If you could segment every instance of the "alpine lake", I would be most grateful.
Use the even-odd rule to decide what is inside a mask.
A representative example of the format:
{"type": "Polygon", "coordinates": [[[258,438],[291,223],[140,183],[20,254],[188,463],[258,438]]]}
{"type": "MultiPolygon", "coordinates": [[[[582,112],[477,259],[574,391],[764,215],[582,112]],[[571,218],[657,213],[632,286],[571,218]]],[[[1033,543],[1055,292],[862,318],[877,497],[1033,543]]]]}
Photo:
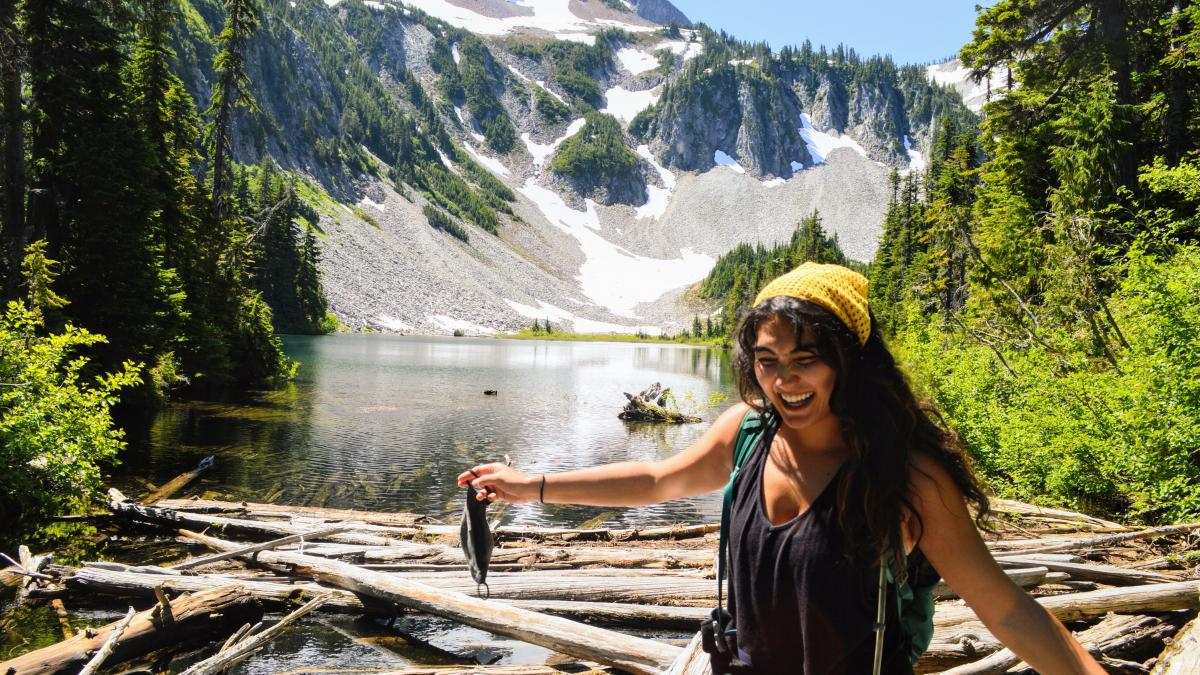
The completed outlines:
{"type": "MultiPolygon", "coordinates": [[[[688,447],[737,396],[729,351],[668,343],[586,342],[345,334],[319,337],[284,336],[285,352],[301,363],[296,379],[280,390],[250,393],[233,401],[172,403],[129,437],[127,449],[107,482],[134,497],[194,467],[206,456],[214,456],[215,464],[176,496],[424,514],[437,522],[458,523],[466,494],[455,485],[457,475],[473,465],[510,458],[513,466],[529,473],[553,472],[617,461],[660,460],[688,447]],[[704,419],[694,424],[632,423],[617,419],[627,393],[637,393],[656,381],[672,391],[680,410],[704,419]]],[[[393,623],[319,612],[300,622],[231,672],[238,673],[286,673],[326,669],[383,670],[434,664],[540,664],[548,651],[435,617],[405,614],[393,623]]],[[[719,521],[721,493],[632,509],[529,504],[493,506],[488,513],[505,525],[641,527],[719,521]]],[[[134,564],[171,564],[203,550],[168,541],[161,533],[107,538],[90,524],[62,523],[56,538],[73,542],[59,560],[113,560],[134,564]]],[[[15,605],[8,593],[0,598],[0,660],[59,641],[62,633],[50,606],[15,605]]],[[[73,626],[100,625],[120,618],[125,604],[108,599],[89,606],[73,594],[67,600],[73,626]]],[[[645,637],[686,638],[684,634],[642,632],[645,637]]],[[[187,656],[173,660],[172,671],[187,667],[187,656]]]]}

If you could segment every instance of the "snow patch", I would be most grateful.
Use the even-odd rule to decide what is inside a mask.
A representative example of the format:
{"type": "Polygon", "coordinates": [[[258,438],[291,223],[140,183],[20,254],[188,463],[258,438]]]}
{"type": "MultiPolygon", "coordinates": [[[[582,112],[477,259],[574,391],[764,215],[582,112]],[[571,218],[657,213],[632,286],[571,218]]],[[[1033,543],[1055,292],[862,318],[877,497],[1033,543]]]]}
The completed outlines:
{"type": "Polygon", "coordinates": [[[386,208],[384,203],[375,202],[365,195],[359,203],[360,207],[366,206],[370,206],[381,212],[385,212],[386,208]]]}
{"type": "Polygon", "coordinates": [[[378,325],[386,329],[399,332],[404,331],[412,331],[414,327],[394,317],[387,315],[380,315],[377,320],[378,325]]]}
{"type": "Polygon", "coordinates": [[[665,213],[671,197],[671,190],[666,189],[651,185],[645,187],[647,200],[645,204],[636,208],[636,216],[638,219],[649,218],[657,219],[665,213]]]}
{"type": "Polygon", "coordinates": [[[903,144],[909,158],[909,170],[924,171],[926,167],[926,164],[922,154],[913,148],[909,137],[906,133],[903,137],[903,144]]]}
{"type": "Polygon", "coordinates": [[[453,164],[449,157],[438,147],[437,152],[441,161],[446,168],[449,169],[453,166],[453,164]]]}
{"type": "Polygon", "coordinates": [[[459,330],[464,333],[487,334],[495,334],[497,331],[495,329],[445,315],[437,314],[427,316],[431,321],[444,329],[451,331],[459,330]]]}
{"type": "Polygon", "coordinates": [[[606,307],[616,315],[637,318],[633,312],[637,304],[654,300],[671,290],[692,284],[704,278],[715,264],[715,258],[684,248],[677,259],[658,259],[639,256],[606,240],[598,233],[600,226],[595,204],[592,200],[585,200],[586,210],[581,212],[569,208],[557,193],[536,184],[535,178],[529,178],[519,191],[536,204],[550,222],[578,240],[585,258],[578,277],[583,294],[596,304],[606,307]]]}
{"type": "Polygon", "coordinates": [[[582,43],[590,46],[595,44],[595,37],[596,36],[584,33],[560,33],[555,34],[555,38],[559,40],[582,43]]]}
{"type": "Polygon", "coordinates": [[[461,54],[458,47],[458,43],[452,43],[451,48],[453,60],[456,65],[460,63],[461,59],[461,54]]]}
{"type": "Polygon", "coordinates": [[[657,162],[650,150],[648,145],[638,145],[636,153],[644,159],[658,172],[664,187],[659,187],[651,185],[646,186],[647,202],[642,206],[636,208],[636,215],[638,219],[648,218],[657,219],[665,213],[676,184],[676,175],[657,162]]]}
{"type": "Polygon", "coordinates": [[[495,158],[486,156],[479,152],[470,143],[464,143],[464,147],[473,158],[487,169],[494,174],[506,177],[510,175],[509,171],[501,161],[495,158]]]}
{"type": "Polygon", "coordinates": [[[780,186],[785,184],[786,180],[780,177],[776,177],[762,182],[762,185],[767,188],[771,188],[780,186]]]}
{"type": "Polygon", "coordinates": [[[635,75],[657,68],[659,64],[657,58],[652,55],[637,49],[627,47],[621,49],[616,52],[617,59],[626,70],[635,75]]]}
{"type": "Polygon", "coordinates": [[[454,108],[458,120],[460,124],[465,126],[465,122],[462,110],[460,107],[456,106],[454,108]]]}
{"type": "Polygon", "coordinates": [[[855,141],[846,135],[835,135],[820,131],[813,127],[810,117],[805,113],[801,113],[801,126],[800,133],[815,164],[823,163],[830,153],[837,148],[849,148],[857,152],[863,157],[867,157],[867,152],[855,141]]]}
{"type": "Polygon", "coordinates": [[[534,165],[539,167],[543,165],[548,157],[554,152],[561,143],[581,130],[586,121],[583,117],[571,122],[563,136],[548,144],[540,144],[532,140],[529,132],[522,133],[521,138],[534,161],[534,165]]]}
{"type": "Polygon", "coordinates": [[[660,95],[653,89],[641,91],[629,91],[620,86],[616,86],[605,92],[606,107],[600,111],[607,113],[627,123],[633,119],[637,114],[656,103],[660,95]]]}
{"type": "Polygon", "coordinates": [[[713,159],[716,164],[727,167],[738,173],[744,174],[745,172],[744,168],[740,166],[736,160],[724,152],[718,149],[714,151],[713,159]]]}
{"type": "Polygon", "coordinates": [[[668,49],[675,54],[682,55],[684,61],[688,60],[697,56],[703,51],[703,47],[701,43],[697,42],[691,42],[680,40],[662,42],[652,48],[656,51],[662,49],[668,49]]]}

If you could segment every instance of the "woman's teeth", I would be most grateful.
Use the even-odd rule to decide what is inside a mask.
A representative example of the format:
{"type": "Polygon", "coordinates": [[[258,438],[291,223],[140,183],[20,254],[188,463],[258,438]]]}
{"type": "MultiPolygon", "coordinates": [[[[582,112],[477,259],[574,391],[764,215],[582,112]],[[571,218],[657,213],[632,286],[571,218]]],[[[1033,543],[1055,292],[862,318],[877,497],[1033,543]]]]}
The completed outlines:
{"type": "Polygon", "coordinates": [[[798,407],[802,406],[811,400],[815,392],[808,392],[806,393],[792,397],[781,394],[781,397],[789,407],[798,407]]]}

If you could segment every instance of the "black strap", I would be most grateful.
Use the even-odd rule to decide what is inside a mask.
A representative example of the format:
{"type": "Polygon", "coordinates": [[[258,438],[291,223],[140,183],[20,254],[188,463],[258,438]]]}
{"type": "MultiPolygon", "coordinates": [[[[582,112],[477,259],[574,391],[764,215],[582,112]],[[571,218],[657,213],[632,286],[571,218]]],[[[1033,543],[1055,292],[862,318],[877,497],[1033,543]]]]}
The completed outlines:
{"type": "MultiPolygon", "coordinates": [[[[723,589],[727,566],[729,561],[728,550],[728,535],[734,486],[742,468],[768,437],[772,436],[778,421],[774,416],[763,415],[754,410],[750,410],[743,419],[734,442],[733,467],[729,480],[724,490],[717,567],[717,609],[715,618],[718,635],[722,636],[729,632],[736,632],[732,615],[725,611],[725,605],[723,601],[723,589]],[[760,425],[756,429],[752,429],[756,422],[760,425]]],[[[731,606],[733,602],[733,589],[731,586],[728,593],[731,606]]]]}

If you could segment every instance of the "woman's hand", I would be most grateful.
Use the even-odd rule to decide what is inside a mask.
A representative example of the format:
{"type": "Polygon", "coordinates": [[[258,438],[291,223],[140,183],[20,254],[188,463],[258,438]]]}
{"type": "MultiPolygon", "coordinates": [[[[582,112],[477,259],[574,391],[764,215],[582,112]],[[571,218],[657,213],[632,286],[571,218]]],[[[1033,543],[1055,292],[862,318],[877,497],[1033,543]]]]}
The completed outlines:
{"type": "Polygon", "coordinates": [[[529,476],[502,463],[491,463],[474,467],[458,476],[457,483],[460,488],[464,488],[469,483],[478,490],[476,498],[481,501],[485,500],[492,501],[499,499],[517,503],[538,501],[541,476],[529,476]]]}

